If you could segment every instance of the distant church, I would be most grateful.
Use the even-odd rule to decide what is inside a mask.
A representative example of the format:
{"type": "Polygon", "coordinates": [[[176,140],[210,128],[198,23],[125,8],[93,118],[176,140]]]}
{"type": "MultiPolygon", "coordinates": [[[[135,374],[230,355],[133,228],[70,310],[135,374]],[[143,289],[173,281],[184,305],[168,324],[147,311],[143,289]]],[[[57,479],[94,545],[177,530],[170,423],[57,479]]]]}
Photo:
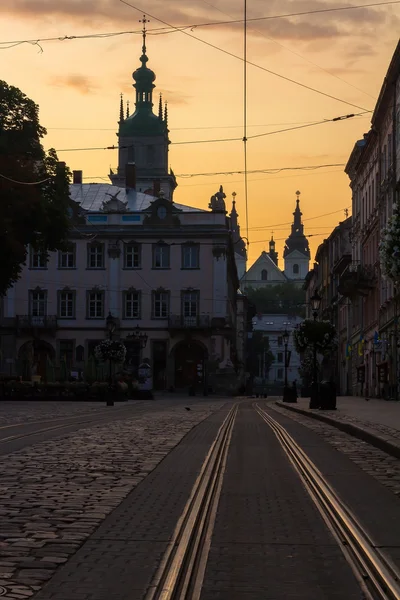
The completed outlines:
{"type": "MultiPolygon", "coordinates": [[[[309,270],[310,256],[309,242],[304,234],[304,226],[302,223],[302,213],[300,209],[299,190],[296,194],[296,207],[293,214],[294,218],[289,237],[286,240],[283,254],[284,262],[284,270],[279,269],[278,264],[278,255],[273,235],[269,243],[269,252],[263,251],[256,261],[251,266],[248,271],[241,274],[242,265],[237,263],[240,280],[241,289],[250,288],[256,289],[268,286],[278,285],[289,281],[302,285],[309,270]]],[[[236,211],[234,204],[231,215],[232,220],[232,213],[236,211]]],[[[237,216],[233,217],[237,220],[237,216]]]]}

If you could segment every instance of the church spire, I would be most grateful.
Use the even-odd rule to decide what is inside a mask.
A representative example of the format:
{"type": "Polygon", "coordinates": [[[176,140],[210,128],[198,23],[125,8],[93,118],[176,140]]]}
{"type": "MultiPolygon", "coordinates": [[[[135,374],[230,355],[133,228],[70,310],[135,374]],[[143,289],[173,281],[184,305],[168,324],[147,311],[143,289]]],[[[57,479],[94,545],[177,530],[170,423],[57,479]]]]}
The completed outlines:
{"type": "Polygon", "coordinates": [[[271,232],[271,238],[269,242],[269,253],[268,253],[270,257],[277,266],[278,264],[278,254],[276,251],[275,246],[275,242],[273,236],[273,232],[271,232]]]}
{"type": "Polygon", "coordinates": [[[309,242],[304,234],[304,226],[301,219],[302,215],[300,208],[300,199],[299,199],[301,192],[297,190],[296,195],[296,207],[293,213],[294,219],[291,228],[291,233],[286,241],[284,251],[284,258],[292,252],[297,251],[310,258],[309,242]]]}
{"type": "Polygon", "coordinates": [[[126,117],[129,118],[130,114],[130,103],[128,98],[127,102],[126,117]]]}
{"type": "Polygon", "coordinates": [[[165,124],[168,128],[168,107],[167,102],[165,102],[164,117],[165,124]]]}
{"type": "Polygon", "coordinates": [[[123,122],[124,120],[124,116],[123,99],[123,95],[121,92],[120,99],[120,106],[119,123],[123,122]]]}
{"type": "Polygon", "coordinates": [[[144,14],[143,17],[140,21],[143,25],[142,34],[143,38],[142,47],[142,54],[140,58],[142,65],[134,72],[132,76],[135,81],[134,86],[136,90],[136,111],[151,111],[153,105],[152,98],[153,90],[155,86],[153,83],[156,77],[154,72],[147,67],[148,58],[146,54],[146,38],[147,34],[146,25],[149,21],[144,14]]]}
{"type": "Polygon", "coordinates": [[[161,121],[162,121],[163,117],[162,104],[162,95],[160,92],[159,99],[159,105],[158,116],[161,121]]]}
{"type": "Polygon", "coordinates": [[[232,192],[232,207],[231,212],[229,216],[230,222],[230,227],[232,236],[232,240],[234,245],[234,252],[246,258],[246,245],[241,235],[240,230],[240,226],[238,222],[238,218],[239,216],[236,209],[236,192],[232,192]]]}

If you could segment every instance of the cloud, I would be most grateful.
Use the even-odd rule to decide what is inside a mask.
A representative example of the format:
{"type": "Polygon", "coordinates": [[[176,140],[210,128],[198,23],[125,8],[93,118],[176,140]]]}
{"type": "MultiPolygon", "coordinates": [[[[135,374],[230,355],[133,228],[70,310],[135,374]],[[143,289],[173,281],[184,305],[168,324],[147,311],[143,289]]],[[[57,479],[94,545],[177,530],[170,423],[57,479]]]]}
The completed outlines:
{"type": "Polygon", "coordinates": [[[57,87],[70,88],[84,95],[91,94],[95,93],[98,89],[98,85],[94,83],[90,77],[85,76],[77,74],[71,74],[63,76],[59,75],[51,77],[49,83],[53,86],[57,87]]]}
{"type": "MultiPolygon", "coordinates": [[[[399,24],[399,19],[388,10],[369,8],[358,9],[316,14],[309,16],[273,19],[249,23],[249,34],[258,37],[266,35],[281,40],[290,40],[306,42],[318,40],[331,40],[352,36],[352,39],[370,34],[377,35],[377,26],[384,30],[386,26],[395,27],[399,24]]],[[[27,19],[60,19],[91,28],[102,26],[103,30],[111,25],[134,30],[139,29],[140,12],[116,0],[18,0],[1,0],[0,5],[0,14],[27,19]]],[[[186,25],[196,23],[214,21],[223,21],[242,18],[242,2],[238,0],[213,0],[199,4],[197,0],[169,0],[146,0],[146,10],[163,20],[176,25],[186,25]]],[[[337,8],[341,5],[328,0],[271,0],[267,3],[263,0],[253,0],[249,18],[322,10],[328,8],[337,8]]],[[[194,35],[201,37],[208,31],[241,32],[241,24],[226,24],[214,27],[194,29],[194,35]]],[[[150,28],[164,26],[158,21],[150,18],[150,28]]],[[[342,3],[343,8],[349,4],[342,3]]]]}

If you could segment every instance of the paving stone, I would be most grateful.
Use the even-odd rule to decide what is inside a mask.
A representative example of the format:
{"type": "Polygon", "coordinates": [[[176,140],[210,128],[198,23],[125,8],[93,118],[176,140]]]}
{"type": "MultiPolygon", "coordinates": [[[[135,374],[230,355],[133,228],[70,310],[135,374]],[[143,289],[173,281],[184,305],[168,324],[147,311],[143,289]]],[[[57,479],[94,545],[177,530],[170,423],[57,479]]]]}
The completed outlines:
{"type": "MultiPolygon", "coordinates": [[[[73,554],[98,526],[194,426],[221,407],[226,401],[207,401],[195,406],[192,411],[184,411],[181,400],[178,406],[152,404],[151,411],[126,416],[103,423],[96,423],[62,437],[37,443],[8,455],[0,474],[0,519],[5,525],[0,533],[0,560],[12,562],[3,566],[0,576],[32,590],[32,586],[40,586],[73,554]]],[[[24,416],[25,403],[10,406],[11,415],[5,416],[0,402],[0,424],[39,420],[30,406],[24,416]]],[[[85,406],[45,406],[42,413],[50,419],[85,414],[85,406]]],[[[104,410],[104,406],[95,408],[90,403],[88,412],[95,415],[104,410]]],[[[42,408],[35,403],[38,414],[42,408]]]]}

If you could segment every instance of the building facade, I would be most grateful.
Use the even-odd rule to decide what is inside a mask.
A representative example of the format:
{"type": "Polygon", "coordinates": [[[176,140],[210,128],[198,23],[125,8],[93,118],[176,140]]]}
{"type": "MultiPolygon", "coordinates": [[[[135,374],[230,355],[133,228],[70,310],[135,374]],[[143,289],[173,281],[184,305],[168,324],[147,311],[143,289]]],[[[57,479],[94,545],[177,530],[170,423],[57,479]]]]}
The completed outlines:
{"type": "Polygon", "coordinates": [[[389,65],[371,121],[371,128],[354,146],[345,169],[349,177],[352,196],[352,217],[340,225],[345,236],[339,230],[339,239],[335,245],[338,229],[334,230],[329,238],[318,249],[314,269],[307,275],[306,284],[308,301],[315,289],[322,295],[321,312],[335,322],[339,336],[337,381],[341,394],[399,398],[399,335],[398,330],[399,308],[399,295],[392,281],[384,278],[380,269],[379,250],[381,234],[393,212],[394,205],[399,202],[400,176],[400,41],[389,65]]]}
{"type": "Polygon", "coordinates": [[[296,192],[296,207],[293,213],[293,223],[291,227],[291,232],[285,243],[283,254],[284,260],[284,268],[282,271],[278,265],[278,253],[276,250],[276,243],[272,235],[269,244],[269,252],[263,251],[246,273],[240,279],[241,289],[251,288],[255,289],[282,284],[288,282],[292,282],[301,287],[309,270],[310,256],[309,244],[307,238],[304,233],[304,226],[301,219],[302,215],[300,208],[300,192],[296,192]]]}
{"type": "MultiPolygon", "coordinates": [[[[136,91],[136,112],[124,118],[122,109],[119,124],[120,153],[118,169],[110,174],[111,184],[83,184],[82,171],[74,171],[70,192],[73,206],[69,244],[65,251],[46,255],[30,248],[27,261],[20,278],[3,299],[1,307],[3,370],[17,371],[20,361],[30,355],[37,374],[44,377],[48,360],[56,363],[64,357],[70,372],[81,372],[97,344],[106,337],[106,318],[111,313],[117,324],[114,338],[123,341],[127,349],[125,369],[135,374],[141,361],[146,357],[153,366],[154,389],[183,389],[195,383],[204,384],[213,376],[229,373],[233,382],[244,349],[239,347],[236,328],[238,280],[231,223],[227,214],[222,186],[203,210],[174,203],[173,196],[176,181],[168,166],[168,133],[166,112],[154,116],[152,98],[155,75],[148,69],[144,33],[142,66],[133,73],[136,91]],[[135,335],[140,330],[148,336],[147,346],[141,351],[135,335]],[[210,372],[210,364],[216,365],[214,374],[210,372]]],[[[240,320],[244,320],[245,303],[241,301],[240,320]]]]}
{"type": "Polygon", "coordinates": [[[280,384],[284,384],[285,368],[285,349],[283,341],[283,332],[288,331],[290,335],[287,350],[290,354],[290,362],[287,371],[288,383],[290,384],[300,379],[298,371],[300,364],[300,357],[295,350],[293,342],[293,331],[303,320],[299,317],[295,317],[286,315],[268,314],[257,315],[253,319],[253,331],[261,331],[268,339],[270,349],[274,357],[274,361],[271,366],[268,372],[265,372],[262,358],[260,356],[258,376],[267,378],[271,383],[280,384]]]}

